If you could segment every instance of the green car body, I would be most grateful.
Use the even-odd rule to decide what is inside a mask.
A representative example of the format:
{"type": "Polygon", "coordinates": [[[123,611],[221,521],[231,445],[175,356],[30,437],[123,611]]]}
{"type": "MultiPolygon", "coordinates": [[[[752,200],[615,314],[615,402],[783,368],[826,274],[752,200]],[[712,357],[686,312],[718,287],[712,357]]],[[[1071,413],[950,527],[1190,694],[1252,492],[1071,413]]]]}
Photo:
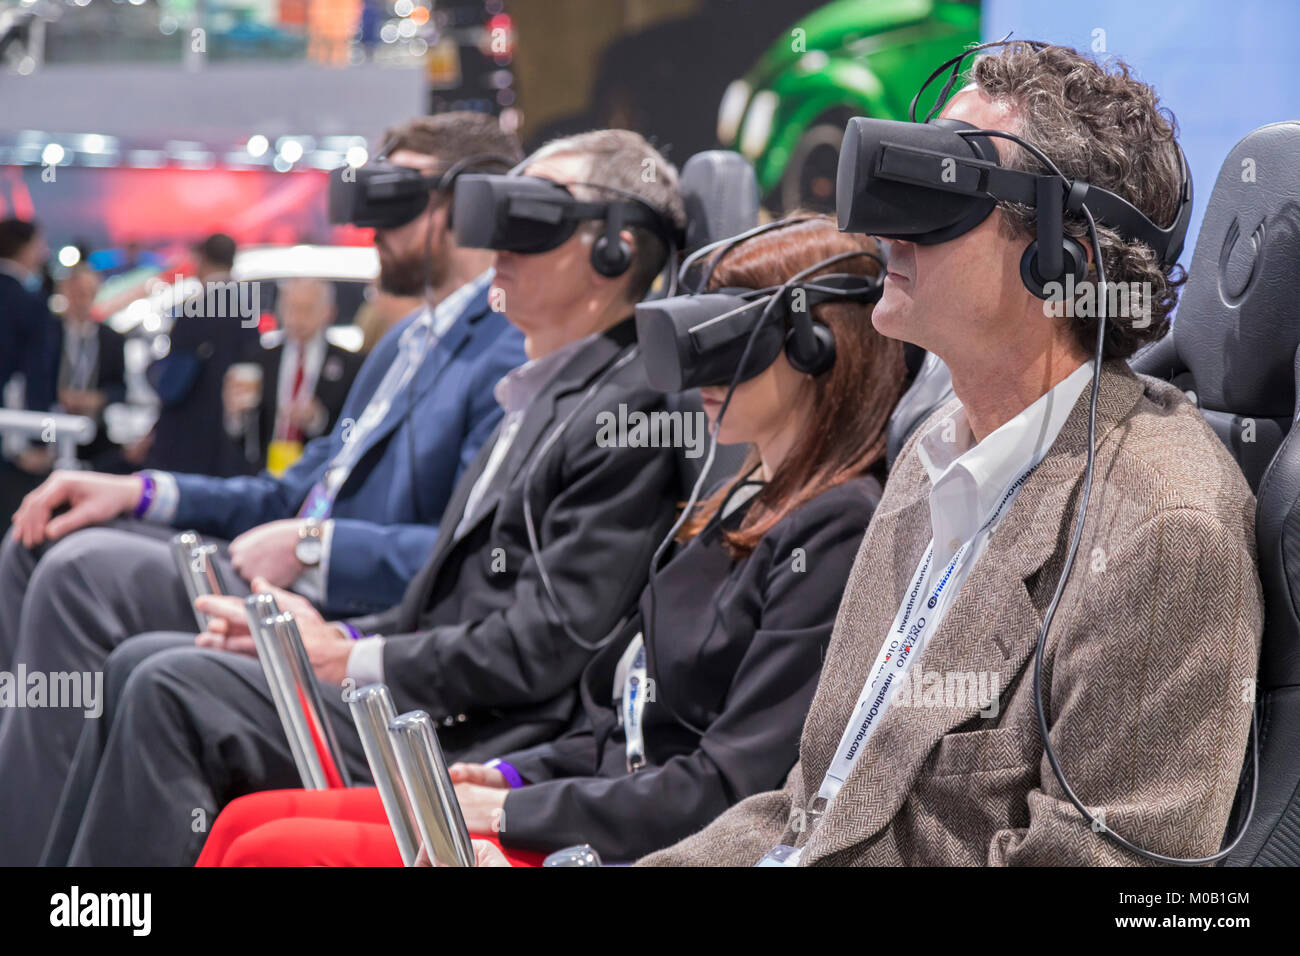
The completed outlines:
{"type": "Polygon", "coordinates": [[[718,136],[721,145],[740,151],[754,164],[762,194],[781,209],[799,205],[833,209],[834,165],[827,166],[836,155],[846,119],[856,115],[903,120],[916,90],[937,65],[979,38],[979,4],[965,0],[835,0],[794,24],[742,78],[730,84],[719,107],[718,136]]]}

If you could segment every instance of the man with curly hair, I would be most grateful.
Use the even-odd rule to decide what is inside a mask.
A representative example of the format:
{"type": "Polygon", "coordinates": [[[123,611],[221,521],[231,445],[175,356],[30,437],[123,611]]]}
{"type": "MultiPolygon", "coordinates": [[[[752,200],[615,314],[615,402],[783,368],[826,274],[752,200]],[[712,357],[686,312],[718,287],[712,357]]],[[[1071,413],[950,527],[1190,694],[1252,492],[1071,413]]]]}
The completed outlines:
{"type": "MultiPolygon", "coordinates": [[[[884,293],[872,316],[878,330],[938,353],[951,369],[956,399],[917,430],[897,461],[848,583],[821,678],[802,736],[800,759],[782,789],[750,797],[694,836],[646,859],[649,864],[922,865],[1132,864],[1146,861],[1110,838],[1106,829],[1157,854],[1200,858],[1220,849],[1245,751],[1263,610],[1254,549],[1254,497],[1231,456],[1181,390],[1132,373],[1125,359],[1165,333],[1183,273],[1160,265],[1155,250],[1098,225],[1105,274],[1134,299],[1109,322],[1096,409],[1095,472],[1074,568],[1055,611],[1042,660],[1041,686],[1046,728],[1066,779],[1095,822],[1084,819],[1060,785],[1045,754],[1034,693],[1034,660],[1039,631],[1061,575],[1084,488],[1096,331],[1096,267],[1083,220],[1067,214],[1065,230],[1087,249],[1090,269],[1060,309],[1026,291],[1019,263],[1034,233],[1027,210],[1006,205],[957,238],[933,245],[894,241],[884,293]],[[905,680],[886,695],[883,677],[909,658],[905,680]]],[[[1106,68],[1067,48],[1013,42],[974,62],[967,85],[941,113],[981,129],[1011,132],[1042,150],[1065,175],[1117,193],[1162,227],[1178,215],[1181,179],[1174,124],[1150,89],[1120,64],[1106,68]]],[[[1004,165],[1040,171],[1037,160],[1011,141],[994,139],[1004,165]]]]}

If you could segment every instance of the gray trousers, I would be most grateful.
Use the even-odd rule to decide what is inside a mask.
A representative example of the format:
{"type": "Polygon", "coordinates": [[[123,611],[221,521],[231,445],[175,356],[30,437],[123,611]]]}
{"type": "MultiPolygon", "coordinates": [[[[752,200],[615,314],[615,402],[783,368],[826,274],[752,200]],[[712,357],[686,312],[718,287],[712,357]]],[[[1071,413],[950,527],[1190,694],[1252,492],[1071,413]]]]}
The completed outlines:
{"type": "MultiPolygon", "coordinates": [[[[34,553],[7,535],[0,547],[0,670],[41,676],[53,686],[53,674],[83,675],[82,686],[101,688],[95,696],[102,698],[107,688],[102,676],[108,654],[129,637],[162,630],[192,635],[198,631],[167,542],[175,530],[133,521],[119,521],[107,526],[82,530],[34,553]]],[[[108,706],[101,698],[92,706],[0,707],[0,847],[0,865],[34,865],[39,861],[84,725],[105,721],[108,706]]],[[[231,570],[224,543],[217,558],[227,586],[232,593],[247,594],[247,585],[231,570]]]]}
{"type": "MultiPolygon", "coordinates": [[[[63,798],[46,861],[76,866],[191,865],[196,860],[218,811],[233,799],[257,791],[302,786],[259,662],[250,657],[181,644],[177,636],[152,634],[127,640],[109,659],[110,684],[121,691],[111,705],[112,726],[86,728],[63,798]]],[[[321,683],[320,690],[325,711],[339,741],[341,757],[355,786],[370,782],[367,761],[340,687],[321,683]]]]}

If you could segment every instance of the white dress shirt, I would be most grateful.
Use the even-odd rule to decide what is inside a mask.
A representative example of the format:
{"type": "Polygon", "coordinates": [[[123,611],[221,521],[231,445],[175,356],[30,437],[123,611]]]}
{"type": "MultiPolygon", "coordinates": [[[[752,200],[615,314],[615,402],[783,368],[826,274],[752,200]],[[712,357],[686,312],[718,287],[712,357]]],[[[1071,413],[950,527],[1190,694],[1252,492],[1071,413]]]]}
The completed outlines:
{"type": "MultiPolygon", "coordinates": [[[[898,686],[918,660],[923,661],[928,640],[938,630],[971,571],[981,559],[996,528],[1010,508],[1028,473],[1044,458],[1084,390],[1091,382],[1094,364],[1090,361],[1078,368],[1023,411],[977,443],[962,406],[926,431],[915,447],[931,483],[929,502],[932,530],[931,544],[919,561],[817,794],[822,801],[832,801],[894,701],[898,686]]],[[[802,853],[795,851],[782,864],[793,865],[802,853]]]]}

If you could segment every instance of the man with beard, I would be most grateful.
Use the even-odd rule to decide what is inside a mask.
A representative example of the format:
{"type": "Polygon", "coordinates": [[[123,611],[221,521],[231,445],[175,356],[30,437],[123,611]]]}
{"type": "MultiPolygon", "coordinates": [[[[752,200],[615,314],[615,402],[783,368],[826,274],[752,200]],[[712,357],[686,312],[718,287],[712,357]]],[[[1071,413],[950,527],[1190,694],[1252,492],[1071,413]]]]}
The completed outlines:
{"type": "MultiPolygon", "coordinates": [[[[167,542],[176,528],[195,528],[220,546],[216,559],[229,593],[246,595],[255,576],[294,591],[333,615],[363,614],[395,605],[434,547],[439,520],[458,479],[503,415],[492,389],[505,372],[524,362],[523,336],[489,305],[492,252],[458,247],[448,225],[451,195],[434,192],[424,213],[402,227],[376,231],[383,288],[397,295],[423,294],[430,304],[397,325],[380,342],[360,371],[334,431],[309,443],[301,459],[278,480],[266,475],[220,479],[153,471],[130,476],[58,471],[24,500],[0,549],[0,670],[24,665],[28,673],[98,671],[112,648],[129,636],[154,631],[198,630],[167,542]]],[[[36,862],[83,723],[81,709],[23,708],[0,713],[0,766],[25,780],[0,796],[0,821],[23,821],[20,826],[0,825],[0,859],[13,865],[36,862]]],[[[415,119],[387,134],[388,161],[435,174],[469,158],[492,154],[517,162],[520,145],[491,118],[466,112],[415,119]]]]}

